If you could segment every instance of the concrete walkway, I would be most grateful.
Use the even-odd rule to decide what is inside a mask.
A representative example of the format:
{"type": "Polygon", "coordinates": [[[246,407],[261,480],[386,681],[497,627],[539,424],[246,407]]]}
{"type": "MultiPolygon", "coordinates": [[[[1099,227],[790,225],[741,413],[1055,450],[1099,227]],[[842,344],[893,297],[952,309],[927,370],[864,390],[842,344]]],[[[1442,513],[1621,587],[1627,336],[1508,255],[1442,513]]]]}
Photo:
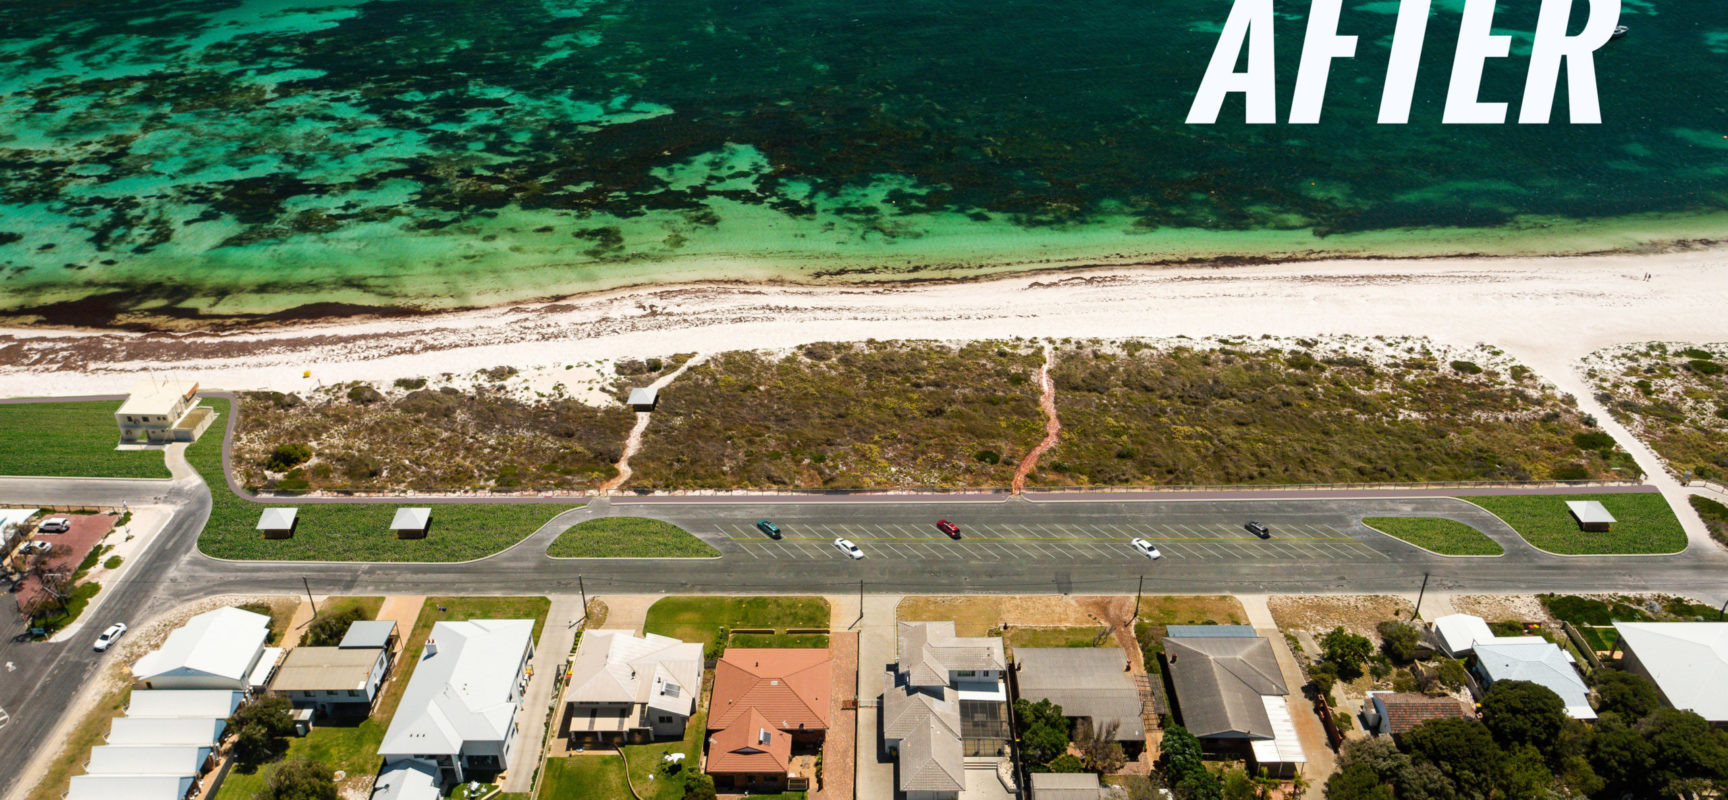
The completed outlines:
{"type": "MultiPolygon", "coordinates": [[[[1289,709],[1307,761],[1303,774],[1310,786],[1320,787],[1336,770],[1336,755],[1329,747],[1323,725],[1316,714],[1310,701],[1302,694],[1301,689],[1307,682],[1304,674],[1282,633],[1275,627],[1262,627],[1256,623],[1255,632],[1270,641],[1285,684],[1290,691],[1288,698],[1289,709]]],[[[1260,605],[1264,607],[1264,597],[1260,605]]],[[[1244,607],[1252,607],[1245,602],[1244,607]]]]}
{"type": "Polygon", "coordinates": [[[883,676],[887,664],[895,660],[897,608],[902,597],[895,595],[869,595],[864,598],[862,620],[858,621],[858,688],[859,708],[856,728],[855,797],[877,800],[896,797],[894,780],[895,764],[880,755],[879,724],[880,702],[883,691],[883,676]]]}
{"type": "Polygon", "coordinates": [[[608,595],[599,598],[607,605],[606,620],[602,628],[613,630],[629,630],[641,634],[648,608],[664,596],[660,595],[608,595]]]}
{"type": "Polygon", "coordinates": [[[552,694],[560,665],[567,661],[574,646],[578,622],[583,616],[581,597],[572,595],[553,596],[547,619],[531,665],[532,673],[518,720],[519,737],[501,784],[501,791],[505,793],[528,793],[533,789],[534,767],[543,756],[548,716],[553,702],[552,694]]]}
{"type": "Polygon", "coordinates": [[[425,597],[417,595],[393,595],[385,598],[376,617],[379,620],[390,620],[396,622],[397,643],[395,651],[392,655],[393,663],[399,663],[399,659],[406,647],[411,634],[425,601],[425,597]]]}
{"type": "MultiPolygon", "coordinates": [[[[297,646],[315,616],[313,604],[306,602],[300,602],[295,611],[291,616],[279,646],[286,650],[297,646]]],[[[322,603],[326,601],[328,597],[316,597],[315,602],[322,603]]]]}

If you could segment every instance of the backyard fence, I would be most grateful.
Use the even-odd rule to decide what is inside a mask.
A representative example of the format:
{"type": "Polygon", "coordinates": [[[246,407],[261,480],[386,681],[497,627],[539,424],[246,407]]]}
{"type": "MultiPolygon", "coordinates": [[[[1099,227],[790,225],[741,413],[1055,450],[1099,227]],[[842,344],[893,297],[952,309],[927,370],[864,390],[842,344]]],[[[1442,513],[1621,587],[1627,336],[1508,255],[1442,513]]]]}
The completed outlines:
{"type": "Polygon", "coordinates": [[[1593,646],[1583,634],[1572,623],[1562,620],[1560,624],[1562,630],[1579,652],[1583,655],[1592,671],[1602,669],[1602,663],[1593,646]]]}
{"type": "Polygon", "coordinates": [[[1319,718],[1324,728],[1330,748],[1336,752],[1344,741],[1344,737],[1334,718],[1334,711],[1327,700],[1327,692],[1323,691],[1318,684],[1311,682],[1305,686],[1305,691],[1312,699],[1316,714],[1319,718]]]}

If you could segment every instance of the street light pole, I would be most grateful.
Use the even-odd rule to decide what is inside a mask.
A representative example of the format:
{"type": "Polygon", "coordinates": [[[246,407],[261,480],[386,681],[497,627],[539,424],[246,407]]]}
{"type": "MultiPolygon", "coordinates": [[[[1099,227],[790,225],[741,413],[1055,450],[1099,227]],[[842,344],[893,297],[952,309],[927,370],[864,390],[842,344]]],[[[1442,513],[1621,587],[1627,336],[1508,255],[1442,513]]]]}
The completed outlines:
{"type": "Polygon", "coordinates": [[[1420,608],[1425,592],[1426,586],[1429,580],[1429,572],[1424,572],[1422,584],[1419,593],[1418,599],[1415,605],[1412,616],[1412,621],[1420,619],[1420,608]]]}
{"type": "Polygon", "coordinates": [[[303,575],[303,585],[308,596],[309,604],[311,604],[313,611],[313,616],[316,617],[318,613],[315,601],[309,587],[309,583],[306,577],[303,575]]]}

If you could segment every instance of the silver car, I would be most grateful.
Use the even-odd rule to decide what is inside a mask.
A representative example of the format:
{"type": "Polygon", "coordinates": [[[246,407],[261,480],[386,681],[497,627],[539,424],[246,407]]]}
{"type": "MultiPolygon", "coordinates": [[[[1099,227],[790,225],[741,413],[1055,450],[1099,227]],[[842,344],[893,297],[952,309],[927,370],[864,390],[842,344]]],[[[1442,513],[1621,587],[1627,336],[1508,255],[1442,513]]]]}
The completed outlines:
{"type": "Polygon", "coordinates": [[[860,549],[851,541],[843,537],[838,537],[833,542],[834,546],[850,558],[856,560],[863,559],[864,555],[860,549]]]}
{"type": "Polygon", "coordinates": [[[123,623],[115,623],[103,632],[98,638],[95,643],[94,648],[97,652],[105,651],[127,631],[127,626],[123,623]]]}

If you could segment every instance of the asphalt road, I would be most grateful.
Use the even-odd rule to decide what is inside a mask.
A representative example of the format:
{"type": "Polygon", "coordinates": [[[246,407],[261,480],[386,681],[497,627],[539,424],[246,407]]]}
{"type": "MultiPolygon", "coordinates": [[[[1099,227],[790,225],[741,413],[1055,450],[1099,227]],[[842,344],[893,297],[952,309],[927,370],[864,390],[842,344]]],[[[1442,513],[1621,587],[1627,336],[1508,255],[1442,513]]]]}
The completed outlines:
{"type": "Polygon", "coordinates": [[[304,578],[318,594],[689,593],[909,593],[1128,593],[1144,582],[1147,593],[1279,593],[1415,591],[1428,574],[1430,590],[1500,592],[1577,591],[1674,591],[1721,603],[1728,554],[1711,547],[1670,556],[1561,557],[1532,549],[1496,518],[1467,503],[1449,498],[1369,496],[1211,500],[928,498],[700,500],[605,500],[560,515],[512,549],[486,559],[459,564],[354,564],[218,561],[196,552],[196,539],[210,511],[209,491],[198,482],[120,486],[128,482],[55,481],[58,487],[0,483],[0,502],[50,502],[72,495],[138,503],[158,498],[181,509],[117,584],[105,588],[83,636],[62,644],[0,642],[0,661],[12,662],[14,671],[0,673],[0,706],[11,718],[0,730],[0,770],[22,770],[31,752],[54,725],[64,699],[73,697],[104,660],[86,642],[112,620],[136,625],[189,600],[224,593],[301,593],[304,578]],[[545,547],[571,524],[607,514],[647,516],[678,523],[716,545],[723,555],[714,559],[634,560],[550,559],[545,547]],[[1492,558],[1451,558],[1431,554],[1365,528],[1359,518],[1401,514],[1442,516],[1473,524],[1501,543],[1507,554],[1492,558]],[[852,538],[867,554],[861,561],[842,557],[830,544],[835,535],[852,538]],[[1126,546],[1132,536],[1150,538],[1166,558],[1152,562],[1126,546]],[[754,531],[756,519],[779,523],[786,537],[777,543],[754,531]],[[1240,527],[1249,518],[1271,525],[1273,538],[1260,541],[1240,527]],[[965,532],[957,542],[933,528],[939,517],[958,522],[965,532]]]}

